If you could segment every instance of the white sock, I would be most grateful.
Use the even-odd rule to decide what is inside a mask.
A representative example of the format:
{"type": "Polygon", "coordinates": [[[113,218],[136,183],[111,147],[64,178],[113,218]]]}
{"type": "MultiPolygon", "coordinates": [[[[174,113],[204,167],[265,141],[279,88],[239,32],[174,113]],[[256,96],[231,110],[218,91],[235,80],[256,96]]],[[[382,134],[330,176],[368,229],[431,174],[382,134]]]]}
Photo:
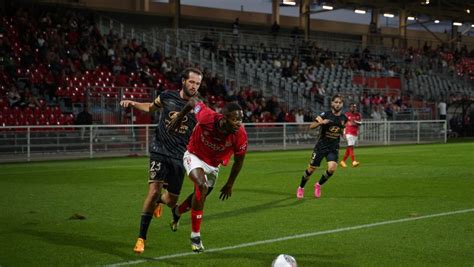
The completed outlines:
{"type": "Polygon", "coordinates": [[[200,236],[200,232],[191,232],[191,238],[193,238],[199,236],[200,236]]]}

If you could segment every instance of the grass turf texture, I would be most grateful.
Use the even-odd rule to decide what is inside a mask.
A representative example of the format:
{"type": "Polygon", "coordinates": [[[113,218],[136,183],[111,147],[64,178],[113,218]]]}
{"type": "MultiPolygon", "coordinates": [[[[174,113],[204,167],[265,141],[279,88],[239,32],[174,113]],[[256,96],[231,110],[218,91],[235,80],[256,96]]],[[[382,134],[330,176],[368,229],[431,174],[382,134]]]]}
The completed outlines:
{"type": "MultiPolygon", "coordinates": [[[[423,265],[454,266],[473,266],[474,212],[404,222],[245,247],[158,260],[152,258],[190,252],[189,236],[190,230],[189,214],[184,215],[178,232],[171,232],[168,225],[172,215],[166,207],[162,218],[152,220],[144,254],[138,256],[133,254],[132,249],[138,233],[140,212],[147,189],[147,158],[122,158],[116,159],[66,161],[0,165],[0,266],[101,265],[138,261],[137,266],[270,266],[272,260],[281,252],[294,256],[300,266],[329,266],[385,265],[416,266],[423,265]]],[[[242,172],[235,183],[232,197],[224,202],[218,199],[220,188],[227,178],[230,168],[223,168],[216,189],[208,198],[202,228],[203,243],[208,250],[282,237],[440,213],[474,208],[474,143],[456,143],[451,144],[358,148],[354,151],[362,166],[355,168],[340,169],[323,187],[321,200],[313,197],[313,184],[321,175],[323,168],[317,170],[306,187],[305,198],[299,202],[294,195],[300,178],[310,159],[311,151],[263,152],[248,153],[242,172]]],[[[190,179],[186,178],[182,194],[182,200],[191,190],[190,179]]]]}

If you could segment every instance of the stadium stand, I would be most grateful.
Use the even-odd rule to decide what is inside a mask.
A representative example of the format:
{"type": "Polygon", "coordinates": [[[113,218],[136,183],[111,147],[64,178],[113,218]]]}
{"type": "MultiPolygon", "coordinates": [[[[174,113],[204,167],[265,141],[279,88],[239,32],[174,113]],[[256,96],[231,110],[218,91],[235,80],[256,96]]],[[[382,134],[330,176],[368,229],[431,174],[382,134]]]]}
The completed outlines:
{"type": "MultiPolygon", "coordinates": [[[[70,9],[60,16],[58,12],[19,8],[15,15],[2,18],[1,52],[4,59],[0,70],[2,109],[2,122],[6,125],[73,124],[77,107],[88,103],[94,115],[95,123],[122,123],[127,114],[114,114],[119,100],[123,98],[150,99],[164,89],[176,89],[179,71],[188,66],[199,66],[205,71],[201,92],[215,109],[223,108],[225,101],[237,100],[245,108],[248,122],[291,121],[298,109],[305,108],[304,113],[314,113],[328,108],[328,97],[335,93],[343,94],[351,101],[359,102],[368,117],[376,107],[386,119],[409,118],[436,118],[435,102],[441,97],[472,94],[473,66],[473,51],[468,52],[466,47],[453,51],[443,47],[417,49],[361,49],[359,40],[349,37],[338,39],[311,38],[304,42],[297,31],[288,35],[241,30],[239,40],[227,29],[197,27],[180,29],[179,38],[173,38],[174,33],[167,29],[155,29],[150,42],[148,31],[124,25],[132,34],[119,34],[111,26],[107,27],[96,22],[108,20],[90,11],[70,9]],[[43,116],[31,116],[31,110],[38,110],[43,116]],[[177,40],[171,51],[167,40],[177,40]],[[428,110],[426,116],[412,116],[428,110]]],[[[142,122],[149,122],[151,118],[142,118],[142,122]]]]}

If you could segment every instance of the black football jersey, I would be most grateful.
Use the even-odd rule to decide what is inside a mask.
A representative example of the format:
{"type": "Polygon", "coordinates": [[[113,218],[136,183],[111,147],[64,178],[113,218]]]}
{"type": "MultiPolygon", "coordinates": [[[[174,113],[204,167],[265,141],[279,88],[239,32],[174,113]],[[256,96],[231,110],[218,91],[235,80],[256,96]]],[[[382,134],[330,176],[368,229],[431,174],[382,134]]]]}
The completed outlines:
{"type": "Polygon", "coordinates": [[[347,121],[347,117],[342,113],[337,116],[332,113],[332,111],[326,111],[319,115],[322,119],[326,119],[330,120],[330,123],[326,124],[320,126],[321,130],[317,145],[318,145],[322,148],[328,148],[335,149],[339,148],[340,137],[343,133],[344,126],[347,121]]]}
{"type": "Polygon", "coordinates": [[[192,132],[196,124],[195,114],[191,112],[186,115],[178,129],[178,133],[169,133],[166,128],[170,121],[172,114],[180,112],[187,102],[188,101],[181,98],[178,91],[165,91],[159,95],[162,107],[161,111],[154,135],[150,144],[150,152],[152,159],[154,154],[158,154],[163,156],[170,157],[175,159],[182,160],[183,155],[186,150],[187,145],[192,132]]]}

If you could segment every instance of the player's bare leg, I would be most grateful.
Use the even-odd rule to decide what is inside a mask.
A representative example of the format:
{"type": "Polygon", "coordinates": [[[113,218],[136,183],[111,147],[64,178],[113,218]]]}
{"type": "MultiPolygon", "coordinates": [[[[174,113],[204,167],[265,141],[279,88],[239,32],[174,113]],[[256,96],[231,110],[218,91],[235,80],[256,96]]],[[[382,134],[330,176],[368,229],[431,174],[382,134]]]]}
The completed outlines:
{"type": "Polygon", "coordinates": [[[157,204],[154,210],[153,215],[153,216],[157,218],[161,217],[163,208],[163,204],[166,204],[169,208],[173,209],[177,204],[178,198],[179,200],[179,195],[174,194],[167,191],[165,191],[165,192],[161,194],[160,198],[158,199],[157,204]]]}

